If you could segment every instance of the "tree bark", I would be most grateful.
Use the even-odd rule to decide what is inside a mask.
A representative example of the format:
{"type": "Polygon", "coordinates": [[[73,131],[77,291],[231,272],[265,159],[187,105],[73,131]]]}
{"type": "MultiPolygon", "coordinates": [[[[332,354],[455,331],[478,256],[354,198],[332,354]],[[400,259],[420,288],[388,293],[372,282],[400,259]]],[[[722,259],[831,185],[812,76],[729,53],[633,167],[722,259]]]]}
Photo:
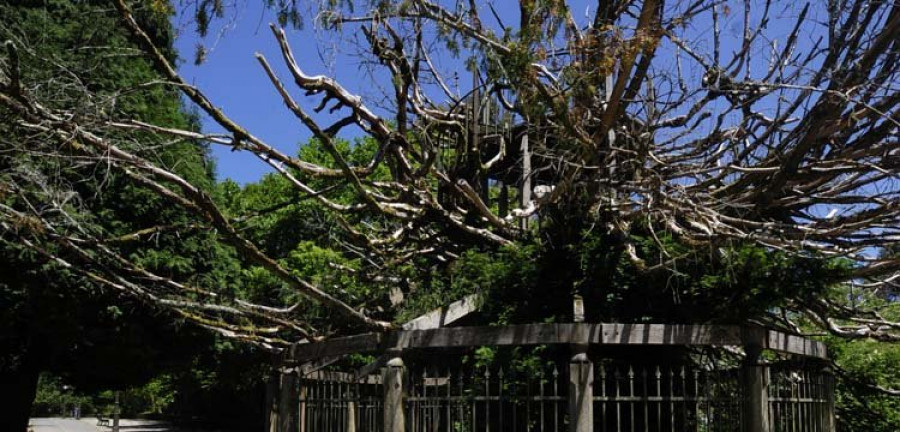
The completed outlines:
{"type": "Polygon", "coordinates": [[[0,430],[14,432],[27,432],[32,405],[35,397],[40,369],[32,350],[26,349],[18,365],[11,365],[0,370],[0,394],[4,395],[4,413],[0,418],[0,430]]]}

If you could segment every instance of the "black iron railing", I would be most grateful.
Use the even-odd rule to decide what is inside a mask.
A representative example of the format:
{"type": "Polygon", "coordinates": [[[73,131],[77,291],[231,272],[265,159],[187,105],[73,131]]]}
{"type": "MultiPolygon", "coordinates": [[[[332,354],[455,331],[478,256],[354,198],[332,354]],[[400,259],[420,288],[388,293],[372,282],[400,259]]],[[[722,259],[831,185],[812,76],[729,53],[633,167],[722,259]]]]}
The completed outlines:
{"type": "Polygon", "coordinates": [[[301,431],[338,431],[379,432],[383,430],[383,388],[379,376],[369,376],[364,379],[357,379],[349,374],[336,372],[316,371],[302,377],[299,381],[298,400],[300,417],[298,421],[301,431]]]}

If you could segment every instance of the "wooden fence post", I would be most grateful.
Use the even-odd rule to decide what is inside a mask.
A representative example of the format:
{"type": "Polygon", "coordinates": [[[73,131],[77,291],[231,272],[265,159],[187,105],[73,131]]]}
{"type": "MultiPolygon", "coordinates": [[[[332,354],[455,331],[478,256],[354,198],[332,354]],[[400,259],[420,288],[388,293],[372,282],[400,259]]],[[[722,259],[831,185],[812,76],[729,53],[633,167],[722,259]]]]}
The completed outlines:
{"type": "Polygon", "coordinates": [[[384,432],[406,432],[404,405],[405,379],[405,369],[403,361],[399,355],[396,355],[388,361],[385,369],[383,378],[384,394],[384,432]]]}
{"type": "Polygon", "coordinates": [[[276,394],[277,374],[271,374],[266,381],[265,400],[266,410],[265,425],[264,432],[275,432],[275,424],[277,424],[278,408],[276,394]]]}
{"type": "Polygon", "coordinates": [[[593,432],[593,385],[594,377],[593,364],[588,357],[586,352],[582,351],[576,353],[569,362],[569,419],[571,432],[593,432]]]}
{"type": "Polygon", "coordinates": [[[301,378],[299,382],[297,406],[298,418],[298,428],[299,432],[309,432],[307,429],[307,411],[308,387],[301,378]]]}
{"type": "MultiPolygon", "coordinates": [[[[593,394],[594,372],[593,364],[588,357],[589,338],[586,333],[579,336],[579,342],[573,345],[574,355],[569,362],[569,423],[571,432],[593,432],[594,428],[593,407],[593,394]]],[[[585,316],[583,300],[580,295],[575,295],[573,301],[573,321],[577,323],[584,322],[585,316]]]]}
{"type": "Polygon", "coordinates": [[[761,329],[747,328],[744,332],[745,343],[744,347],[746,355],[742,372],[745,395],[744,402],[744,432],[769,432],[769,400],[768,396],[769,386],[769,367],[761,363],[761,356],[764,344],[764,336],[761,329]]]}
{"type": "Polygon", "coordinates": [[[278,432],[294,432],[298,430],[298,424],[299,416],[297,410],[299,409],[298,398],[298,378],[295,373],[288,372],[281,374],[280,379],[279,410],[281,413],[279,416],[278,432]]]}
{"type": "Polygon", "coordinates": [[[299,378],[292,372],[278,369],[267,384],[266,394],[268,414],[266,420],[266,432],[295,432],[299,430],[300,409],[299,396],[299,378]]]}

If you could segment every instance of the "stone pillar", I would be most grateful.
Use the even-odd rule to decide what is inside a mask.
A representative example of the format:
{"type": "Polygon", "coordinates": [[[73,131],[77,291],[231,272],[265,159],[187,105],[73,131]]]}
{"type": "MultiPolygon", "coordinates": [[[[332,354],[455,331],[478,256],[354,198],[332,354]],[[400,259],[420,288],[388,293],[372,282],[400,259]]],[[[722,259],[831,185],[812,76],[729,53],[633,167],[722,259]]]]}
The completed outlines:
{"type": "Polygon", "coordinates": [[[769,402],[768,398],[769,378],[768,367],[760,362],[761,348],[759,344],[745,345],[746,356],[743,368],[743,380],[745,394],[744,405],[744,432],[769,432],[769,402]]]}
{"type": "Polygon", "coordinates": [[[384,432],[406,432],[404,405],[405,379],[405,367],[402,358],[398,355],[396,355],[388,361],[383,373],[384,399],[384,432]]]}
{"type": "Polygon", "coordinates": [[[578,346],[569,364],[569,419],[571,432],[593,432],[593,387],[594,377],[593,364],[589,359],[586,352],[586,346],[578,346]]]}

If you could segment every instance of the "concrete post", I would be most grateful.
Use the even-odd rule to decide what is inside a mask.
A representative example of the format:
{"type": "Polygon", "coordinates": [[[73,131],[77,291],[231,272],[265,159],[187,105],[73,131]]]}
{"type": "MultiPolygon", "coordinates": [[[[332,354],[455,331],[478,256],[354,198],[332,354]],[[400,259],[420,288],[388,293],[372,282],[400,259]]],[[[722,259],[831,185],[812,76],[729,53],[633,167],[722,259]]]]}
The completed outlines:
{"type": "Polygon", "coordinates": [[[301,381],[299,386],[298,393],[298,420],[299,432],[309,432],[306,427],[307,425],[306,415],[306,411],[308,395],[308,387],[301,381]]]}
{"type": "Polygon", "coordinates": [[[347,432],[357,432],[357,406],[356,402],[351,400],[347,405],[346,431],[347,432]]]}
{"type": "Polygon", "coordinates": [[[384,432],[406,432],[405,421],[404,403],[405,381],[405,367],[401,357],[398,354],[389,360],[383,374],[383,383],[385,395],[384,400],[384,432]]]}
{"type": "Polygon", "coordinates": [[[569,365],[569,419],[571,432],[593,432],[593,385],[594,379],[593,364],[588,358],[585,347],[576,347],[576,353],[572,358],[569,365]]]}
{"type": "Polygon", "coordinates": [[[769,378],[768,367],[760,362],[760,357],[762,350],[759,345],[754,344],[745,346],[746,357],[743,369],[743,376],[745,393],[744,406],[744,432],[769,432],[769,403],[768,396],[769,378]]]}
{"type": "Polygon", "coordinates": [[[120,418],[120,391],[116,390],[114,394],[115,400],[114,408],[113,413],[112,432],[119,432],[120,428],[119,422],[120,418]]]}

